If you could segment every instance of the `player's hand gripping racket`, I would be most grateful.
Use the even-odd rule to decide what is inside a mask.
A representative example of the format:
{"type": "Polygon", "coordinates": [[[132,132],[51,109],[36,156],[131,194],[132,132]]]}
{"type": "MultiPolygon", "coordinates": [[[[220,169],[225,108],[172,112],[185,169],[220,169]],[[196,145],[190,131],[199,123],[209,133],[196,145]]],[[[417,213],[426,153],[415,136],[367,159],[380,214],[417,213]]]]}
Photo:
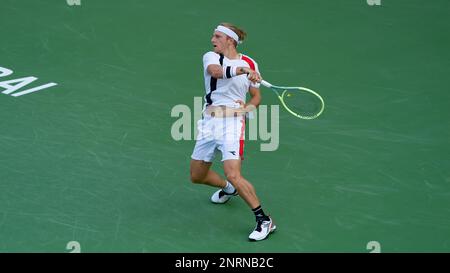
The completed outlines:
{"type": "Polygon", "coordinates": [[[285,87],[277,86],[273,85],[266,81],[262,80],[260,83],[264,86],[274,91],[277,95],[281,103],[288,112],[295,116],[299,118],[308,120],[317,118],[324,110],[325,105],[324,101],[320,95],[316,92],[310,89],[303,87],[285,87]]]}

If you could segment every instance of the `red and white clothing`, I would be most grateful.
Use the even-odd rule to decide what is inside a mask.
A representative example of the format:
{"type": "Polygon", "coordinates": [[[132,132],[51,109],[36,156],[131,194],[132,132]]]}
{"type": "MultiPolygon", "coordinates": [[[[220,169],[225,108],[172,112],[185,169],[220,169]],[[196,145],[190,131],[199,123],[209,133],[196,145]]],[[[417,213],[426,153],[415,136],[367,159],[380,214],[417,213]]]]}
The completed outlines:
{"type": "MultiPolygon", "coordinates": [[[[197,141],[192,155],[192,159],[197,160],[202,160],[208,162],[212,162],[216,151],[222,152],[222,161],[232,159],[239,159],[243,157],[245,129],[245,116],[231,117],[212,117],[204,114],[203,118],[197,122],[198,130],[197,141]]],[[[224,106],[232,108],[237,108],[241,107],[237,100],[246,101],[246,95],[249,90],[250,86],[259,88],[259,83],[253,83],[249,81],[246,75],[241,75],[228,78],[217,79],[211,76],[207,71],[207,67],[212,64],[220,65],[223,67],[229,66],[238,67],[248,67],[255,71],[259,72],[257,63],[248,56],[241,54],[239,59],[229,59],[214,52],[207,52],[203,57],[204,76],[206,93],[205,98],[205,106],[224,106]]]]}
{"type": "Polygon", "coordinates": [[[245,116],[237,117],[223,117],[221,118],[206,116],[197,122],[198,132],[196,144],[193,152],[191,158],[197,160],[202,160],[208,162],[212,162],[217,151],[222,152],[222,161],[233,159],[242,159],[244,150],[245,118],[245,116]]]}
{"type": "Polygon", "coordinates": [[[241,54],[239,59],[229,59],[226,57],[213,52],[207,52],[203,57],[204,77],[206,94],[205,99],[205,103],[211,105],[222,105],[233,108],[238,108],[241,106],[235,103],[236,100],[240,100],[245,102],[247,93],[250,86],[259,88],[259,83],[255,84],[248,80],[246,75],[241,75],[230,78],[216,79],[207,72],[207,67],[212,64],[220,65],[224,67],[228,66],[243,67],[247,67],[258,72],[259,74],[258,66],[256,62],[248,56],[241,54]]]}

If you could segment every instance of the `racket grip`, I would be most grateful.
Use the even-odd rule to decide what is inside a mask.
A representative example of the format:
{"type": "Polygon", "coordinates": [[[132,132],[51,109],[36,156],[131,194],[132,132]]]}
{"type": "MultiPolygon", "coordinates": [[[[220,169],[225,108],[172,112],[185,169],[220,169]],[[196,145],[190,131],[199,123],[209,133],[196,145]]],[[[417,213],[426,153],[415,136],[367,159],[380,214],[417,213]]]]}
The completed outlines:
{"type": "Polygon", "coordinates": [[[268,88],[272,87],[272,84],[271,84],[264,80],[260,80],[262,81],[260,83],[264,86],[268,88]]]}

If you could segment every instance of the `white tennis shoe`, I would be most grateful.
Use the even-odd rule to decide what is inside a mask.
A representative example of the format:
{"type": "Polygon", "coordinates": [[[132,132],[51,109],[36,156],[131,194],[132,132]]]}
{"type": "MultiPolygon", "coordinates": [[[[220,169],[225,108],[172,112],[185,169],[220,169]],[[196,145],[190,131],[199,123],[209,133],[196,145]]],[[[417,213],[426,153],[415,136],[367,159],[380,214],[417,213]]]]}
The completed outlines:
{"type": "Polygon", "coordinates": [[[232,197],[238,195],[236,190],[231,194],[226,193],[223,189],[221,189],[217,191],[211,196],[211,202],[218,204],[223,204],[227,202],[232,197]]]}
{"type": "Polygon", "coordinates": [[[270,216],[268,221],[264,220],[257,221],[256,226],[253,232],[249,235],[249,239],[252,241],[258,241],[266,239],[269,235],[270,234],[275,231],[276,227],[276,226],[270,216]]]}

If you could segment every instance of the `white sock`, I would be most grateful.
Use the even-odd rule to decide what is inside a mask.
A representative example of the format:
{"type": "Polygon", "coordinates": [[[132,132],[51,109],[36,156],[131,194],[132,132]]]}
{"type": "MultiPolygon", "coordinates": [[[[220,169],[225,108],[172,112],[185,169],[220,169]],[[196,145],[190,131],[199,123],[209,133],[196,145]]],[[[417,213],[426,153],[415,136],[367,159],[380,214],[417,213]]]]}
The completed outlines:
{"type": "Polygon", "coordinates": [[[223,189],[226,193],[230,194],[234,193],[235,189],[231,183],[227,181],[226,180],[227,184],[226,185],[223,189]]]}

